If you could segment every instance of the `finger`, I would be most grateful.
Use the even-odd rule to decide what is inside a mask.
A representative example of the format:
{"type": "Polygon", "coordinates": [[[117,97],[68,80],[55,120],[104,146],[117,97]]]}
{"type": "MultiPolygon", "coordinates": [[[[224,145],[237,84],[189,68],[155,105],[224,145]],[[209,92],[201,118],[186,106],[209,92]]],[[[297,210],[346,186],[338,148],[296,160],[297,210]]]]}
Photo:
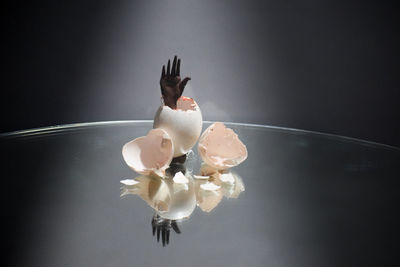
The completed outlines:
{"type": "Polygon", "coordinates": [[[169,244],[170,231],[171,230],[167,229],[166,236],[166,243],[169,244]]]}
{"type": "Polygon", "coordinates": [[[156,225],[156,217],[153,217],[152,220],[151,224],[152,226],[152,231],[153,237],[155,235],[156,225]]]}
{"type": "Polygon", "coordinates": [[[179,58],[177,64],[177,68],[176,75],[179,76],[180,76],[180,67],[181,61],[179,58]]]}
{"type": "Polygon", "coordinates": [[[165,81],[162,77],[160,80],[160,85],[162,96],[166,95],[165,94],[165,81]]]}
{"type": "Polygon", "coordinates": [[[167,76],[171,75],[170,74],[170,60],[168,60],[167,69],[167,76]]]}
{"type": "Polygon", "coordinates": [[[186,77],[184,80],[183,79],[179,85],[180,92],[180,96],[181,96],[186,85],[189,80],[191,80],[191,79],[190,77],[186,77]]]}
{"type": "Polygon", "coordinates": [[[171,224],[171,226],[176,233],[180,234],[181,232],[177,225],[176,221],[173,221],[171,224]]]}
{"type": "Polygon", "coordinates": [[[171,73],[172,71],[171,75],[174,76],[176,75],[176,70],[177,56],[174,56],[173,65],[172,63],[172,68],[171,73]]]}
{"type": "Polygon", "coordinates": [[[159,242],[160,236],[160,228],[161,227],[157,226],[157,242],[159,242]]]}
{"type": "Polygon", "coordinates": [[[164,227],[162,230],[162,242],[163,246],[165,246],[166,240],[166,231],[164,227]]]}
{"type": "Polygon", "coordinates": [[[164,78],[165,76],[165,65],[163,65],[162,69],[162,73],[161,78],[164,78]]]}

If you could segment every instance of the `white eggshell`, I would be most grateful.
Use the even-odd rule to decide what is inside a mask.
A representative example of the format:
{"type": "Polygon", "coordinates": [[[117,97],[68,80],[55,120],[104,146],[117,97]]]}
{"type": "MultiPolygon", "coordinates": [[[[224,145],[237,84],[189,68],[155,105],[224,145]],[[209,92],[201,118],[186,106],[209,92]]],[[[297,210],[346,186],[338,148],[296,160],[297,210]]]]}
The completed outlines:
{"type": "Polygon", "coordinates": [[[199,107],[193,99],[185,97],[181,97],[178,101],[177,105],[177,109],[171,109],[170,107],[162,105],[158,110],[155,116],[153,128],[160,128],[166,131],[172,140],[174,148],[174,153],[173,157],[181,156],[189,152],[196,143],[201,133],[202,127],[202,115],[199,107]],[[185,110],[178,108],[183,101],[189,101],[188,98],[193,103],[191,108],[185,110]]]}
{"type": "Polygon", "coordinates": [[[170,137],[167,132],[161,129],[154,129],[149,132],[147,136],[137,138],[127,143],[123,146],[122,153],[124,159],[128,166],[138,173],[145,175],[150,175],[155,174],[162,177],[172,160],[174,152],[171,138],[170,137]]]}

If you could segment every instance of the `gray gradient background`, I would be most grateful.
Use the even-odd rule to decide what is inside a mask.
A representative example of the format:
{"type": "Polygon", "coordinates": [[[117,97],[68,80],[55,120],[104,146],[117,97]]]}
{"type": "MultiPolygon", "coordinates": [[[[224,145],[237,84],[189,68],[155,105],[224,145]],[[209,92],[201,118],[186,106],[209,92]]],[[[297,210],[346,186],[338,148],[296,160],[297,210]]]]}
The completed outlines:
{"type": "Polygon", "coordinates": [[[4,50],[3,96],[1,100],[1,132],[19,129],[66,123],[91,121],[152,119],[160,102],[159,78],[162,65],[176,54],[182,57],[182,74],[192,77],[184,94],[195,98],[201,107],[204,119],[265,124],[320,131],[361,138],[399,146],[400,131],[396,129],[399,119],[398,105],[399,93],[399,51],[400,43],[396,16],[398,12],[390,2],[339,1],[266,1],[262,4],[252,1],[82,1],[76,3],[61,1],[46,3],[38,1],[33,4],[29,2],[8,7],[4,17],[6,50],[4,50]]]}

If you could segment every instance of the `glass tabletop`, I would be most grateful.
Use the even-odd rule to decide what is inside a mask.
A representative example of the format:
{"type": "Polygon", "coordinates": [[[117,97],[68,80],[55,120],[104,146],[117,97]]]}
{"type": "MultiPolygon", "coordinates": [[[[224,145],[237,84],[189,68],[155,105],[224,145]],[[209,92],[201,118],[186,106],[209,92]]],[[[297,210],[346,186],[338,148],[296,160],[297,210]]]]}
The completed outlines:
{"type": "MultiPolygon", "coordinates": [[[[5,258],[13,266],[385,266],[398,264],[398,247],[395,234],[398,230],[400,150],[393,147],[337,136],[267,126],[225,123],[234,130],[248,149],[248,159],[232,170],[234,182],[216,192],[200,194],[199,179],[191,178],[187,199],[182,202],[191,209],[185,219],[160,220],[160,215],[149,198],[152,188],[165,188],[171,198],[176,192],[168,181],[147,180],[134,172],[125,163],[121,154],[122,145],[134,138],[145,135],[152,127],[151,121],[80,124],[1,134],[2,168],[3,240],[6,244],[5,258]],[[135,179],[147,187],[138,191],[134,185],[122,185],[120,180],[135,179]]],[[[199,174],[201,160],[195,148],[187,157],[186,170],[189,176],[199,174]]]]}

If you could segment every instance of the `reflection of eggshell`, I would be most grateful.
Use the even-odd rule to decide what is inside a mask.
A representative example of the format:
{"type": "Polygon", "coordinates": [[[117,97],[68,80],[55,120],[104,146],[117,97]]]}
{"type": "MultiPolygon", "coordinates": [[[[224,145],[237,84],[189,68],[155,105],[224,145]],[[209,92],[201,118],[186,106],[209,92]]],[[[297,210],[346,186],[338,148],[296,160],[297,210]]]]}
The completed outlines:
{"type": "Polygon", "coordinates": [[[132,186],[139,183],[138,181],[131,179],[124,179],[126,180],[122,180],[119,182],[127,186],[132,186]]]}
{"type": "Polygon", "coordinates": [[[220,177],[219,177],[222,182],[225,183],[233,184],[235,182],[235,178],[234,178],[232,173],[231,172],[227,172],[225,173],[221,173],[220,177]]]}
{"type": "Polygon", "coordinates": [[[208,176],[196,175],[194,175],[192,176],[196,179],[203,180],[207,180],[211,177],[207,175],[208,176]]]}
{"type": "Polygon", "coordinates": [[[161,129],[154,129],[149,132],[147,136],[137,138],[125,144],[122,150],[123,157],[128,166],[140,174],[149,175],[154,173],[159,176],[163,176],[165,174],[165,170],[169,165],[172,160],[173,154],[173,148],[172,141],[167,132],[161,129]]]}
{"type": "Polygon", "coordinates": [[[182,184],[187,184],[189,181],[187,177],[181,172],[177,172],[173,178],[173,180],[175,183],[182,184]]]}
{"type": "Polygon", "coordinates": [[[219,171],[212,167],[211,167],[208,165],[204,163],[202,163],[201,166],[200,170],[200,174],[203,176],[212,176],[218,172],[219,171]]]}
{"type": "Polygon", "coordinates": [[[200,138],[198,148],[199,153],[205,163],[214,168],[219,169],[225,169],[233,167],[239,164],[244,161],[247,157],[247,151],[246,147],[239,139],[236,133],[232,129],[226,128],[224,124],[220,122],[216,122],[207,128],[200,138]]]}
{"type": "Polygon", "coordinates": [[[132,186],[125,185],[123,186],[121,196],[130,195],[128,194],[138,195],[152,207],[160,217],[165,219],[176,220],[184,219],[190,216],[196,207],[196,196],[195,196],[193,180],[190,176],[184,176],[188,183],[177,183],[172,180],[174,179],[161,179],[160,177],[148,176],[140,176],[135,179],[138,183],[132,186]]]}
{"type": "Polygon", "coordinates": [[[228,194],[227,197],[233,198],[237,198],[241,192],[245,191],[245,187],[243,182],[241,178],[238,176],[236,176],[234,189],[229,196],[228,194]]]}
{"type": "Polygon", "coordinates": [[[245,188],[243,182],[241,178],[238,174],[229,172],[221,174],[220,179],[223,183],[222,185],[223,187],[224,195],[228,198],[237,198],[240,194],[241,192],[245,191],[245,188]],[[234,180],[232,182],[231,178],[232,179],[234,180]]]}
{"type": "Polygon", "coordinates": [[[161,211],[156,212],[163,218],[173,220],[178,220],[187,218],[191,215],[194,210],[196,206],[196,199],[194,191],[193,179],[191,177],[185,176],[188,180],[188,183],[184,184],[175,183],[172,179],[163,179],[164,182],[168,184],[171,196],[171,201],[168,208],[168,211],[165,212],[161,211]]]}
{"type": "Polygon", "coordinates": [[[160,128],[166,131],[172,140],[174,148],[174,153],[173,157],[177,157],[185,154],[191,150],[191,149],[196,143],[200,135],[202,127],[202,115],[200,109],[197,104],[193,99],[181,96],[177,102],[177,109],[172,109],[169,107],[164,105],[159,108],[155,116],[153,128],[160,128]]]}
{"type": "Polygon", "coordinates": [[[179,172],[174,175],[173,180],[174,184],[173,185],[174,193],[177,193],[182,190],[189,190],[188,183],[189,183],[189,179],[181,172],[179,172]]]}
{"type": "Polygon", "coordinates": [[[200,187],[202,189],[208,191],[212,191],[220,189],[221,186],[217,185],[213,183],[203,183],[205,184],[201,184],[200,187]]]}
{"type": "Polygon", "coordinates": [[[223,193],[221,191],[221,187],[212,183],[207,182],[199,180],[198,181],[196,187],[196,192],[197,204],[200,208],[202,210],[205,212],[209,212],[219,205],[223,197],[223,193]]]}

